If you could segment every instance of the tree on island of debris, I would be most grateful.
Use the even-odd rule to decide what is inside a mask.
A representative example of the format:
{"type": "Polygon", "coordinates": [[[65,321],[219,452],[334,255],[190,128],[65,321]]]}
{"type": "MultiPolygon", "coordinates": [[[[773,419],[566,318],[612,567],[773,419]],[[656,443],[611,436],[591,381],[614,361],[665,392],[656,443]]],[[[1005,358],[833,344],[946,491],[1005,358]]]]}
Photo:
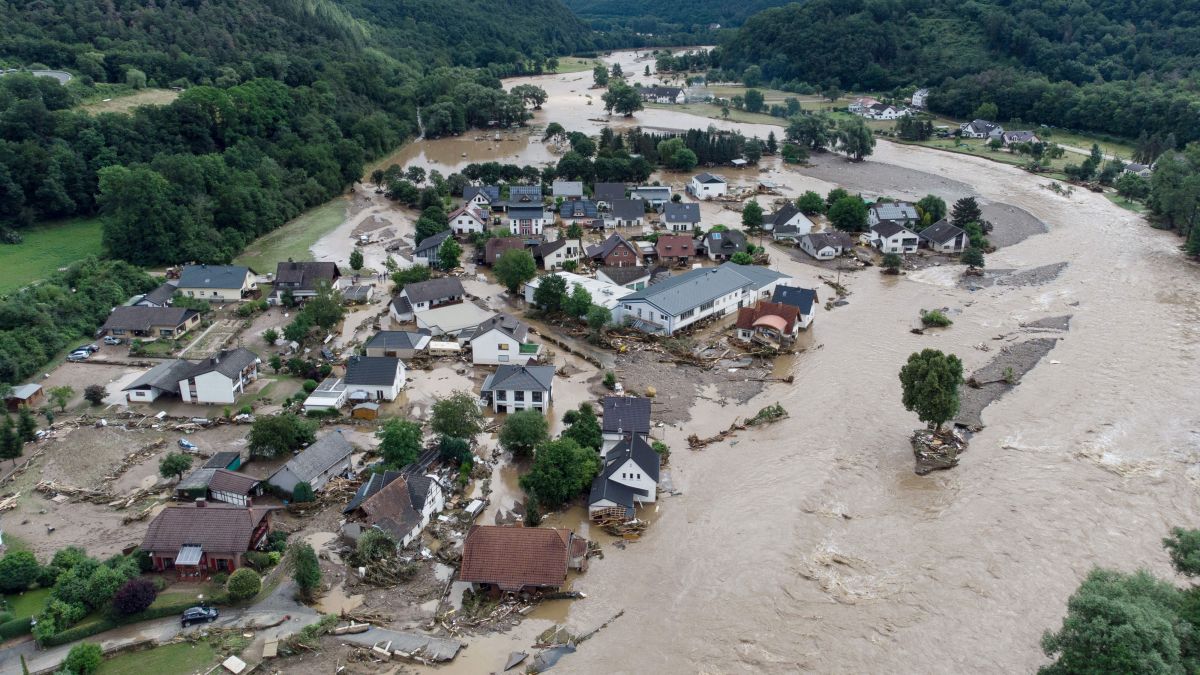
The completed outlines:
{"type": "Polygon", "coordinates": [[[510,452],[517,457],[527,457],[532,455],[535,447],[549,439],[547,419],[537,410],[523,410],[509,414],[499,433],[498,439],[501,447],[510,452]]]}
{"type": "Polygon", "coordinates": [[[985,263],[984,255],[981,249],[974,247],[970,247],[961,255],[961,262],[967,265],[969,270],[973,270],[984,267],[985,263]]]}
{"type": "Polygon", "coordinates": [[[882,266],[887,274],[898,274],[903,261],[900,255],[894,252],[883,255],[882,266]]]}
{"type": "Polygon", "coordinates": [[[485,418],[478,405],[475,396],[470,392],[458,391],[445,398],[437,399],[431,407],[430,420],[431,429],[436,433],[453,438],[465,439],[470,443],[482,429],[485,418]]]}
{"type": "Polygon", "coordinates": [[[860,161],[872,154],[876,141],[875,137],[861,118],[856,117],[852,119],[844,120],[838,123],[837,138],[837,147],[855,161],[860,161]]]}
{"type": "Polygon", "coordinates": [[[603,64],[597,64],[593,69],[593,76],[595,85],[602,87],[608,86],[609,81],[609,71],[603,64]]]}
{"type": "Polygon", "coordinates": [[[351,253],[349,259],[349,266],[356,272],[362,269],[364,265],[364,257],[361,251],[356,248],[351,253]]]}
{"type": "Polygon", "coordinates": [[[953,354],[948,355],[938,350],[926,349],[911,355],[899,374],[903,391],[902,402],[907,410],[916,412],[920,420],[929,424],[934,431],[940,431],[942,426],[959,412],[959,386],[963,381],[961,361],[953,354]]]}
{"type": "Polygon", "coordinates": [[[637,90],[622,81],[617,81],[612,84],[602,96],[606,111],[610,113],[616,112],[626,117],[631,117],[633,113],[644,108],[641,97],[637,90]]]}
{"type": "Polygon", "coordinates": [[[85,387],[83,396],[85,400],[94,405],[100,405],[108,394],[106,387],[100,384],[95,384],[85,387]]]}
{"type": "Polygon", "coordinates": [[[965,229],[968,223],[975,222],[979,222],[982,218],[982,213],[975,198],[971,197],[965,197],[956,201],[952,207],[951,216],[951,223],[957,227],[965,229]]]}

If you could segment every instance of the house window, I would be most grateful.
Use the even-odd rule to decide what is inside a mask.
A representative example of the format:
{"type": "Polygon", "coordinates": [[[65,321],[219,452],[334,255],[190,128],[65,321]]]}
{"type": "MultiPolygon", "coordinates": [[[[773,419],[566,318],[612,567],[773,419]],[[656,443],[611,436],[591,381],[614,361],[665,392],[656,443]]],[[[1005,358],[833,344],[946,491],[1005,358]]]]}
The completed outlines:
{"type": "Polygon", "coordinates": [[[692,317],[695,313],[695,309],[690,309],[680,314],[680,319],[686,319],[692,317]]]}
{"type": "Polygon", "coordinates": [[[497,358],[498,361],[504,363],[504,362],[508,362],[510,361],[510,357],[509,356],[504,354],[500,354],[497,358]]]}
{"type": "Polygon", "coordinates": [[[509,350],[509,346],[507,343],[503,343],[498,345],[498,350],[503,351],[507,351],[509,350]]]}
{"type": "Polygon", "coordinates": [[[538,403],[542,402],[543,398],[543,393],[539,391],[531,392],[533,402],[538,403]]]}
{"type": "Polygon", "coordinates": [[[702,304],[699,309],[703,311],[711,309],[715,306],[713,301],[709,301],[702,304]]]}
{"type": "Polygon", "coordinates": [[[228,571],[229,567],[229,560],[222,558],[216,559],[217,566],[218,571],[228,571]]]}
{"type": "Polygon", "coordinates": [[[498,401],[507,401],[507,392],[502,390],[496,392],[496,397],[498,401]]]}
{"type": "Polygon", "coordinates": [[[514,401],[519,402],[524,402],[525,398],[525,391],[514,391],[514,401]]]}

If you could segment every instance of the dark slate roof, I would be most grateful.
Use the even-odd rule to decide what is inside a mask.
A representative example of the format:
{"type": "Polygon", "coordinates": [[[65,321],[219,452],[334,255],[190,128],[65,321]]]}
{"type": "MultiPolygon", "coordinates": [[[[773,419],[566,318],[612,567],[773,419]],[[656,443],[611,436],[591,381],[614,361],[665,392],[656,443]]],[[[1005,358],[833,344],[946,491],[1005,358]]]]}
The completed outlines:
{"type": "Polygon", "coordinates": [[[540,185],[532,186],[510,186],[508,203],[510,208],[522,205],[529,205],[531,204],[540,206],[542,203],[542,189],[540,185]]]}
{"type": "Polygon", "coordinates": [[[550,391],[555,371],[555,366],[500,365],[495,373],[487,376],[482,388],[483,392],[502,390],[507,391],[550,391]]]}
{"type": "Polygon", "coordinates": [[[908,229],[903,224],[890,220],[883,220],[872,227],[872,231],[879,235],[882,238],[889,238],[899,233],[908,229]]]}
{"type": "Polygon", "coordinates": [[[421,515],[412,505],[406,478],[395,477],[364,500],[360,506],[368,521],[373,525],[389,532],[399,540],[409,534],[420,523],[421,515]]]}
{"type": "Polygon", "coordinates": [[[786,223],[800,213],[799,209],[789,202],[777,211],[764,216],[763,221],[764,225],[770,224],[774,226],[778,227],[786,223]]]}
{"type": "Polygon", "coordinates": [[[597,201],[604,201],[611,204],[614,200],[625,199],[626,187],[624,183],[595,183],[592,197],[597,201]]]}
{"type": "Polygon", "coordinates": [[[482,193],[489,202],[494,204],[500,201],[500,190],[499,186],[491,185],[483,186],[467,186],[463,192],[463,197],[465,201],[469,201],[477,194],[482,193]]]}
{"type": "Polygon", "coordinates": [[[622,199],[617,199],[612,202],[612,215],[616,218],[624,220],[635,220],[644,217],[645,213],[644,207],[645,203],[643,200],[633,199],[622,199]]]}
{"type": "Polygon", "coordinates": [[[701,183],[726,183],[725,179],[710,173],[706,172],[694,176],[696,180],[701,183]]]}
{"type": "Polygon", "coordinates": [[[812,306],[817,297],[815,289],[800,288],[785,286],[777,286],[774,291],[771,298],[771,302],[785,304],[797,308],[802,315],[806,315],[812,313],[812,306]]]}
{"type": "Polygon", "coordinates": [[[406,285],[402,292],[412,304],[465,295],[465,291],[460,280],[454,277],[442,277],[421,282],[406,285]]]}
{"type": "Polygon", "coordinates": [[[405,349],[416,349],[423,337],[428,337],[432,334],[424,328],[417,331],[381,331],[373,336],[365,345],[366,348],[405,349]]]}
{"type": "Polygon", "coordinates": [[[849,235],[839,232],[822,232],[820,233],[812,233],[805,235],[812,246],[814,251],[819,251],[826,246],[837,248],[847,249],[853,246],[853,242],[849,235]]]}
{"type": "Polygon", "coordinates": [[[347,386],[362,385],[380,385],[391,386],[395,383],[400,359],[396,357],[381,357],[353,356],[348,359],[346,366],[346,374],[343,379],[347,386]]]}
{"type": "Polygon", "coordinates": [[[914,205],[907,202],[883,202],[874,204],[869,206],[869,210],[880,220],[914,221],[919,219],[919,215],[914,205]]]}
{"type": "Polygon", "coordinates": [[[476,330],[469,339],[473,340],[494,329],[498,330],[519,342],[524,342],[528,336],[529,326],[510,314],[504,313],[498,313],[478,326],[476,330]]]}
{"type": "Polygon", "coordinates": [[[353,452],[353,448],[349,442],[339,430],[334,430],[317,440],[286,463],[283,468],[289,469],[301,482],[310,482],[314,478],[340,462],[353,452]]]}
{"type": "Polygon", "coordinates": [[[286,284],[299,290],[315,290],[321,281],[331,283],[340,277],[340,272],[334,262],[294,261],[278,262],[275,280],[276,284],[286,284]]]}
{"type": "Polygon", "coordinates": [[[536,205],[514,204],[510,204],[507,211],[507,217],[511,220],[534,219],[542,219],[546,218],[545,212],[539,201],[536,205]]]}
{"type": "Polygon", "coordinates": [[[199,545],[208,553],[249,551],[253,531],[271,509],[259,507],[249,508],[218,504],[209,502],[203,507],[191,506],[168,506],[152,520],[148,527],[140,548],[145,551],[162,552],[178,551],[183,545],[199,545]]]}
{"type": "Polygon", "coordinates": [[[246,275],[250,270],[243,266],[189,265],[183,268],[177,286],[183,288],[234,289],[241,289],[245,282],[246,275]]]}
{"type": "Polygon", "coordinates": [[[604,500],[611,501],[625,508],[627,517],[633,516],[635,489],[615,481],[609,480],[603,472],[594,478],[589,494],[588,503],[592,505],[604,500]]]}
{"type": "Polygon", "coordinates": [[[701,218],[699,204],[693,203],[682,203],[668,202],[663,205],[663,220],[669,223],[688,223],[695,224],[700,222],[701,218]]]}
{"type": "Polygon", "coordinates": [[[565,246],[569,240],[564,237],[551,241],[545,242],[533,248],[533,254],[535,258],[543,258],[547,255],[552,253],[565,246]]]}
{"type": "Polygon", "coordinates": [[[744,252],[746,249],[746,240],[745,236],[742,232],[735,230],[730,230],[723,232],[712,232],[706,233],[704,237],[705,247],[708,252],[714,252],[723,255],[732,255],[738,252],[744,252]]]}
{"type": "Polygon", "coordinates": [[[362,483],[349,503],[343,510],[343,513],[348,513],[358,508],[365,501],[385,487],[397,478],[404,474],[400,471],[387,471],[380,473],[372,473],[367,480],[362,483]]]}
{"type": "Polygon", "coordinates": [[[638,248],[632,245],[619,234],[614,233],[608,237],[605,241],[598,245],[588,248],[587,255],[593,258],[603,258],[608,256],[616,247],[623,245],[627,247],[636,254],[638,253],[638,248]]]}
{"type": "Polygon", "coordinates": [[[612,282],[619,285],[624,285],[646,277],[650,275],[650,271],[646,267],[630,266],[624,267],[602,267],[599,271],[612,282]]]}
{"type": "Polygon", "coordinates": [[[606,454],[605,460],[606,464],[605,475],[610,475],[627,459],[632,459],[642,470],[646,475],[657,483],[659,479],[661,464],[661,457],[652,447],[648,440],[644,436],[635,435],[623,439],[606,454]]]}
{"type": "Polygon", "coordinates": [[[562,218],[588,218],[593,219],[597,217],[598,211],[596,204],[590,200],[584,199],[579,200],[565,201],[560,205],[559,212],[562,218]]]}
{"type": "Polygon", "coordinates": [[[648,192],[652,192],[665,193],[664,197],[669,197],[671,192],[670,186],[665,186],[659,185],[657,186],[651,185],[641,186],[634,187],[631,191],[631,196],[641,193],[648,192]]]}
{"type": "Polygon", "coordinates": [[[182,324],[198,313],[194,310],[171,307],[123,306],[114,308],[101,330],[120,329],[145,331],[158,326],[169,326],[173,328],[182,324]]]}
{"type": "Polygon", "coordinates": [[[947,219],[943,219],[922,230],[918,235],[922,238],[937,244],[941,244],[951,240],[965,233],[963,229],[951,224],[947,219]]]}
{"type": "Polygon", "coordinates": [[[738,290],[748,288],[756,290],[785,277],[785,275],[763,267],[726,263],[718,267],[697,268],[680,275],[670,277],[623,298],[623,302],[645,301],[665,312],[675,315],[738,290]]]}
{"type": "Polygon", "coordinates": [[[128,391],[148,387],[178,392],[178,384],[180,380],[185,379],[185,374],[194,366],[191,362],[181,359],[175,359],[160,362],[121,391],[128,391]]]}
{"type": "Polygon", "coordinates": [[[603,399],[602,426],[602,431],[609,433],[622,433],[631,434],[635,433],[648,434],[650,430],[651,404],[650,398],[622,396],[607,396],[603,399]]]}
{"type": "Polygon", "coordinates": [[[255,363],[260,358],[253,352],[241,347],[231,350],[222,350],[211,356],[197,363],[179,377],[180,380],[188,379],[212,372],[217,372],[231,379],[236,379],[244,369],[255,363]]]}
{"type": "MultiPolygon", "coordinates": [[[[414,248],[414,255],[426,254],[432,251],[436,251],[452,234],[450,230],[445,230],[419,241],[414,248]]],[[[421,257],[429,257],[425,255],[421,257]]]]}
{"type": "Polygon", "coordinates": [[[406,479],[408,494],[412,508],[420,512],[424,507],[427,500],[433,480],[428,476],[424,475],[410,475],[406,479]]]}
{"type": "Polygon", "coordinates": [[[236,459],[240,458],[240,453],[236,451],[223,451],[215,454],[204,463],[202,468],[224,469],[236,459]]]}
{"type": "Polygon", "coordinates": [[[165,305],[174,295],[177,291],[177,286],[170,282],[165,282],[148,293],[143,297],[143,301],[157,305],[165,305]]]}

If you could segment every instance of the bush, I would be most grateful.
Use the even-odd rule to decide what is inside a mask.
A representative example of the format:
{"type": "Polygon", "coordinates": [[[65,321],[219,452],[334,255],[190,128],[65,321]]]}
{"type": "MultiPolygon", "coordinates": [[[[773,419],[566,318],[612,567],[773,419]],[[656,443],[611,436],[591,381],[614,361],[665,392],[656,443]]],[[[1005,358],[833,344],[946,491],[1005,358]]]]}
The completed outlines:
{"type": "Polygon", "coordinates": [[[288,535],[286,532],[278,531],[273,531],[269,533],[267,540],[267,547],[269,551],[282,553],[286,550],[288,535]]]}
{"type": "Polygon", "coordinates": [[[298,503],[303,503],[315,501],[315,494],[310,484],[306,482],[301,482],[296,484],[292,491],[292,501],[298,503]]]}
{"type": "Polygon", "coordinates": [[[228,573],[220,572],[221,573],[214,574],[211,578],[212,583],[216,585],[223,586],[225,585],[229,577],[228,573]]]}
{"type": "Polygon", "coordinates": [[[80,643],[71,648],[64,662],[65,668],[75,675],[90,675],[100,668],[103,658],[103,652],[99,644],[92,643],[80,643]]]}
{"type": "Polygon", "coordinates": [[[950,326],[953,322],[944,313],[939,310],[931,310],[923,313],[921,319],[925,327],[945,327],[950,326]]]}
{"type": "MultiPolygon", "coordinates": [[[[262,572],[270,568],[273,563],[271,561],[271,556],[269,553],[260,551],[250,551],[245,554],[248,563],[255,571],[262,572]]],[[[230,592],[232,593],[232,588],[230,592]]]]}
{"type": "Polygon", "coordinates": [[[308,379],[303,382],[302,386],[304,391],[311,394],[318,386],[318,383],[314,380],[308,379]]]}
{"type": "Polygon", "coordinates": [[[7,593],[18,593],[26,590],[41,576],[41,567],[33,553],[29,551],[17,550],[11,550],[0,561],[0,592],[7,593]]]}
{"type": "Polygon", "coordinates": [[[268,551],[269,564],[272,566],[278,565],[282,559],[282,553],[278,551],[268,551]]]}
{"type": "Polygon", "coordinates": [[[113,607],[116,612],[122,615],[136,614],[149,608],[157,596],[157,590],[150,580],[143,578],[136,578],[128,581],[119,589],[113,598],[113,607]]]}
{"type": "Polygon", "coordinates": [[[83,398],[93,405],[100,405],[108,394],[106,386],[98,384],[85,386],[83,398]]]}
{"type": "Polygon", "coordinates": [[[613,371],[606,371],[603,380],[603,385],[607,388],[611,390],[615,389],[615,386],[617,382],[615,374],[613,371]]]}
{"type": "Polygon", "coordinates": [[[0,639],[6,640],[30,633],[32,629],[32,623],[33,619],[31,616],[10,620],[0,624],[0,639]]]}
{"type": "Polygon", "coordinates": [[[260,592],[262,587],[261,576],[250,568],[242,568],[235,571],[231,576],[227,584],[227,591],[231,600],[236,602],[252,598],[260,592]]]}
{"type": "Polygon", "coordinates": [[[322,576],[318,560],[315,552],[309,544],[302,542],[296,546],[295,557],[293,561],[293,577],[299,588],[302,597],[306,599],[312,599],[314,592],[321,586],[322,576]]]}

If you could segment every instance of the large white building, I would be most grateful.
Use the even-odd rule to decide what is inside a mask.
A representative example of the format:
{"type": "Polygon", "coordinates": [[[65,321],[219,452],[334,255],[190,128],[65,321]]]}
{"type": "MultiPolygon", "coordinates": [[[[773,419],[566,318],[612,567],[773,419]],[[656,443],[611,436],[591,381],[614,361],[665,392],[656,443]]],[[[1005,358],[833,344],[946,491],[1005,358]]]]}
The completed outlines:
{"type": "Polygon", "coordinates": [[[244,391],[247,385],[257,380],[259,357],[243,347],[232,350],[223,350],[196,364],[188,371],[180,375],[178,390],[183,401],[206,404],[233,404],[244,391]]]}
{"type": "Polygon", "coordinates": [[[738,308],[752,305],[760,299],[769,298],[775,287],[790,280],[786,275],[763,267],[726,263],[714,268],[698,268],[652,285],[643,290],[623,297],[614,312],[614,321],[619,324],[625,323],[647,332],[669,335],[710,316],[722,316],[736,312],[738,308]]]}
{"type": "Polygon", "coordinates": [[[556,272],[551,275],[536,277],[525,284],[524,289],[524,295],[526,302],[532,304],[534,300],[534,295],[541,281],[551,276],[557,276],[564,279],[566,283],[566,291],[568,295],[573,292],[576,286],[582,286],[591,296],[593,304],[601,305],[614,312],[620,300],[635,291],[623,286],[594,278],[586,277],[570,272],[556,272]]]}
{"type": "Polygon", "coordinates": [[[728,183],[724,178],[710,173],[705,172],[693,177],[688,184],[688,190],[692,195],[698,199],[706,199],[723,196],[727,193],[728,187],[728,183]]]}
{"type": "Polygon", "coordinates": [[[507,413],[525,410],[535,410],[545,413],[551,403],[555,366],[500,365],[496,372],[487,376],[481,389],[482,396],[490,401],[495,413],[507,413]]]}

